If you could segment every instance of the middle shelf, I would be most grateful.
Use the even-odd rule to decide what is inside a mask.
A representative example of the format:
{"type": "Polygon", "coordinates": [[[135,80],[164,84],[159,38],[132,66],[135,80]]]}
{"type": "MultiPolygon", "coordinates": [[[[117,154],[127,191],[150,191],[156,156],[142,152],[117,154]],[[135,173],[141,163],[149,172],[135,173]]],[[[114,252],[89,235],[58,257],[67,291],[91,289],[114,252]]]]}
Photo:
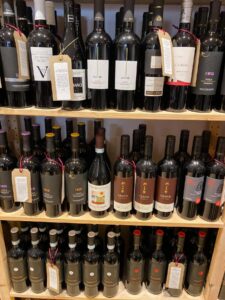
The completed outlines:
{"type": "Polygon", "coordinates": [[[180,227],[203,228],[223,228],[224,224],[221,218],[214,222],[209,222],[205,221],[198,216],[196,219],[190,221],[182,218],[174,210],[172,217],[168,219],[160,219],[154,216],[148,220],[141,220],[137,218],[133,215],[126,219],[118,219],[111,211],[107,216],[103,218],[96,218],[91,215],[90,212],[85,212],[83,215],[76,217],[69,215],[68,212],[63,212],[60,217],[53,218],[47,217],[44,211],[39,214],[35,216],[26,216],[22,208],[14,212],[6,213],[0,210],[0,221],[15,221],[36,222],[59,223],[66,223],[71,224],[75,223],[82,224],[116,225],[139,226],[151,226],[174,227],[180,227]]]}

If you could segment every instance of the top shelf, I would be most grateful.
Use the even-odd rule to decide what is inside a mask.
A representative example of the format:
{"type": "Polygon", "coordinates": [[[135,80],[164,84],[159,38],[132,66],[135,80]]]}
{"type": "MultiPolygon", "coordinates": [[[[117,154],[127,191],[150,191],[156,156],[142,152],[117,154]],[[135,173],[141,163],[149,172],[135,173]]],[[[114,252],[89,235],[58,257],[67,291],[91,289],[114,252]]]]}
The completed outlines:
{"type": "Polygon", "coordinates": [[[47,116],[56,117],[79,118],[104,119],[114,119],[137,120],[161,120],[192,121],[225,121],[225,114],[214,111],[207,113],[198,113],[189,111],[179,112],[169,112],[163,111],[154,113],[141,111],[142,110],[136,110],[132,112],[120,112],[113,110],[99,111],[95,111],[87,109],[79,111],[67,111],[60,108],[54,109],[38,109],[34,107],[20,109],[18,108],[8,108],[2,107],[0,110],[0,115],[4,115],[25,116],[47,116]]]}

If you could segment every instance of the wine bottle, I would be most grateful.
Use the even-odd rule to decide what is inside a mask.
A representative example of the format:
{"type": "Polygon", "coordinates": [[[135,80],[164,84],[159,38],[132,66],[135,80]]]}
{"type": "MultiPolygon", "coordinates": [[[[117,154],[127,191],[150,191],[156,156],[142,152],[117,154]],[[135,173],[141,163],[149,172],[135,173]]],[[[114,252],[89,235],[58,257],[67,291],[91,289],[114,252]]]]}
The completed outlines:
{"type": "Polygon", "coordinates": [[[67,101],[62,101],[64,109],[71,110],[78,110],[83,108],[83,103],[86,98],[86,60],[84,51],[82,48],[82,42],[80,34],[76,30],[74,25],[75,19],[75,6],[73,0],[64,0],[64,4],[65,26],[64,35],[63,39],[62,46],[64,50],[63,53],[67,55],[71,58],[72,65],[73,79],[74,91],[73,100],[67,101]]]}
{"type": "Polygon", "coordinates": [[[40,124],[32,124],[32,130],[31,130],[33,141],[33,154],[39,161],[40,163],[45,157],[45,152],[43,146],[42,148],[41,137],[40,128],[40,124]]]}
{"type": "Polygon", "coordinates": [[[192,149],[192,157],[190,161],[185,164],[184,168],[183,177],[180,183],[184,182],[181,188],[184,192],[179,195],[178,206],[178,211],[184,219],[194,219],[197,215],[198,206],[201,200],[202,193],[203,189],[205,170],[205,166],[200,157],[201,153],[202,138],[199,136],[195,136],[192,149]]]}
{"type": "Polygon", "coordinates": [[[77,241],[76,234],[74,230],[70,230],[68,233],[69,245],[68,243],[69,248],[65,254],[64,267],[64,275],[66,286],[66,290],[68,295],[72,297],[79,295],[80,291],[79,284],[80,286],[81,280],[81,255],[79,251],[77,249],[77,241]]]}
{"type": "Polygon", "coordinates": [[[201,156],[201,160],[206,164],[208,164],[212,159],[211,155],[209,153],[210,142],[211,136],[211,132],[207,130],[204,130],[202,134],[202,143],[201,156]]]}
{"type": "Polygon", "coordinates": [[[155,215],[163,219],[168,218],[172,215],[174,208],[174,204],[176,196],[176,189],[178,173],[178,166],[175,160],[173,159],[174,155],[175,140],[175,136],[168,135],[166,141],[165,155],[163,159],[158,163],[158,172],[157,179],[155,209],[155,215]]]}
{"type": "Polygon", "coordinates": [[[181,294],[183,289],[186,270],[187,264],[187,259],[183,249],[184,247],[185,236],[185,232],[179,230],[178,235],[177,248],[176,252],[173,256],[172,261],[173,262],[169,263],[167,277],[167,282],[168,282],[166,291],[167,291],[170,296],[175,297],[179,297],[181,294]],[[175,268],[177,276],[175,281],[173,277],[172,278],[174,268],[175,268]]]}
{"type": "Polygon", "coordinates": [[[187,104],[188,109],[195,111],[202,112],[206,112],[211,110],[215,98],[220,70],[222,62],[223,56],[223,50],[222,41],[217,32],[217,28],[218,26],[221,2],[217,0],[210,1],[210,13],[208,25],[207,33],[201,42],[201,50],[198,69],[197,79],[196,83],[196,87],[192,88],[192,95],[190,95],[189,100],[187,104]]]}
{"type": "Polygon", "coordinates": [[[134,0],[124,0],[123,28],[121,33],[116,39],[114,43],[115,45],[115,85],[116,109],[123,111],[132,111],[134,107],[136,92],[137,78],[138,68],[139,70],[140,41],[139,37],[135,34],[133,29],[134,23],[134,0]]]}
{"type": "Polygon", "coordinates": [[[16,1],[17,15],[17,23],[18,27],[25,35],[27,37],[29,33],[28,27],[28,23],[26,15],[26,2],[23,0],[18,0],[16,1]]]}
{"type": "Polygon", "coordinates": [[[59,250],[64,254],[68,247],[67,235],[65,235],[66,231],[66,225],[63,226],[62,224],[58,223],[56,223],[54,228],[56,229],[57,236],[58,242],[58,246],[59,250]]]}
{"type": "Polygon", "coordinates": [[[60,107],[61,105],[60,101],[53,102],[51,86],[50,77],[49,58],[54,55],[58,54],[58,46],[55,38],[52,34],[47,27],[45,13],[45,0],[34,0],[35,16],[35,23],[34,30],[29,34],[28,41],[28,45],[30,62],[32,73],[33,89],[35,93],[35,100],[37,108],[49,108],[60,107]]]}
{"type": "Polygon", "coordinates": [[[33,20],[33,12],[31,7],[26,6],[26,14],[27,22],[28,30],[28,34],[32,31],[34,27],[33,20]]]}
{"type": "Polygon", "coordinates": [[[66,119],[66,138],[63,140],[62,144],[64,149],[65,147],[66,151],[66,152],[71,154],[71,133],[73,133],[73,120],[71,119],[66,119]]]}
{"type": "Polygon", "coordinates": [[[105,152],[104,145],[104,141],[103,136],[97,135],[96,138],[96,146],[95,150],[96,154],[95,158],[90,167],[88,174],[88,205],[91,210],[91,214],[96,217],[101,217],[105,216],[110,206],[111,188],[111,177],[109,169],[107,163],[105,159],[104,150],[105,152]]]}
{"type": "Polygon", "coordinates": [[[3,5],[4,27],[0,31],[0,52],[3,74],[2,80],[4,81],[3,85],[5,86],[7,101],[7,106],[12,107],[26,107],[31,105],[30,88],[30,82],[31,81],[19,78],[18,64],[16,48],[15,40],[14,35],[16,23],[13,2],[13,0],[4,0],[3,5]]]}
{"type": "Polygon", "coordinates": [[[187,293],[194,297],[200,296],[204,285],[207,273],[207,269],[208,265],[207,258],[204,253],[204,248],[206,233],[205,231],[199,231],[198,246],[197,251],[194,255],[189,263],[187,271],[187,273],[185,285],[185,289],[187,293]]]}
{"type": "Polygon", "coordinates": [[[110,171],[111,171],[111,163],[108,155],[107,148],[106,135],[106,131],[104,127],[100,127],[99,129],[98,127],[97,134],[98,135],[99,135],[103,137],[104,143],[104,154],[107,165],[110,171]]]}
{"type": "Polygon", "coordinates": [[[59,216],[61,212],[62,190],[62,167],[57,160],[58,160],[55,150],[55,142],[54,140],[55,136],[52,132],[45,135],[47,144],[46,147],[47,155],[46,159],[42,162],[41,167],[41,181],[43,198],[45,205],[46,215],[50,217],[55,217],[59,216]]]}
{"type": "Polygon", "coordinates": [[[214,221],[218,219],[221,214],[222,205],[221,201],[224,182],[225,172],[224,160],[225,152],[225,137],[218,137],[217,143],[214,160],[208,163],[206,167],[206,176],[205,188],[203,196],[203,200],[200,206],[200,216],[207,221],[214,221]]]}
{"type": "Polygon", "coordinates": [[[27,252],[27,251],[31,246],[31,238],[29,230],[30,230],[29,223],[25,222],[22,222],[20,225],[20,244],[21,248],[27,252]]]}
{"type": "Polygon", "coordinates": [[[79,136],[79,152],[80,156],[86,160],[88,159],[87,155],[87,151],[86,136],[86,130],[85,123],[83,122],[78,122],[77,125],[79,136]]]}
{"type": "Polygon", "coordinates": [[[47,133],[51,133],[53,132],[52,127],[52,118],[48,117],[45,117],[44,121],[45,123],[45,134],[43,139],[42,140],[43,147],[46,148],[46,135],[47,133]]]}
{"type": "Polygon", "coordinates": [[[56,156],[64,162],[65,162],[68,157],[67,156],[66,150],[67,149],[63,148],[61,134],[61,127],[57,125],[54,125],[52,128],[52,130],[55,136],[54,135],[55,142],[55,146],[56,156]]]}
{"type": "Polygon", "coordinates": [[[110,99],[110,84],[109,80],[110,68],[110,64],[112,53],[112,42],[110,36],[105,32],[104,27],[104,0],[94,0],[94,29],[88,36],[86,42],[87,56],[88,78],[88,88],[91,94],[91,108],[95,110],[105,110],[107,107],[107,99],[110,99]]]}
{"type": "Polygon", "coordinates": [[[225,300],[225,275],[224,275],[221,287],[220,292],[218,298],[220,300],[225,300]]]}
{"type": "Polygon", "coordinates": [[[39,248],[43,250],[44,253],[47,253],[49,244],[49,235],[48,235],[46,223],[38,223],[39,236],[40,238],[39,244],[39,248]]]}
{"type": "Polygon", "coordinates": [[[22,139],[22,143],[23,153],[18,163],[18,168],[22,170],[27,168],[30,172],[31,180],[31,189],[32,201],[31,203],[27,202],[23,203],[24,213],[31,216],[38,214],[42,209],[42,196],[41,192],[40,171],[40,163],[37,158],[33,155],[31,141],[31,133],[29,132],[23,132],[21,135],[22,139]]]}
{"type": "Polygon", "coordinates": [[[115,215],[120,218],[125,218],[129,216],[132,209],[133,196],[134,174],[134,168],[131,161],[130,162],[129,158],[130,139],[129,135],[121,135],[121,145],[120,156],[115,163],[114,168],[114,205],[115,215]]]}
{"type": "Polygon", "coordinates": [[[206,33],[208,20],[208,16],[209,8],[207,7],[199,7],[197,17],[196,24],[193,28],[193,32],[196,37],[200,39],[204,38],[206,33]]]}
{"type": "Polygon", "coordinates": [[[136,179],[135,188],[134,207],[136,211],[136,216],[140,219],[146,219],[152,216],[153,209],[154,205],[154,199],[155,185],[157,173],[157,166],[152,160],[153,136],[146,136],[144,154],[144,158],[140,159],[136,165],[136,179]]]}
{"type": "Polygon", "coordinates": [[[115,34],[115,38],[122,32],[122,28],[123,16],[124,12],[124,8],[123,6],[121,7],[120,8],[119,12],[116,13],[116,23],[115,34]]]}
{"type": "Polygon", "coordinates": [[[133,137],[132,150],[129,156],[130,160],[133,161],[135,162],[133,163],[137,163],[141,157],[140,148],[140,139],[141,131],[139,129],[135,129],[134,131],[133,129],[133,137]]]}
{"type": "Polygon", "coordinates": [[[115,236],[114,232],[108,232],[107,237],[107,250],[103,257],[102,273],[103,295],[108,298],[111,298],[117,295],[119,286],[119,276],[120,266],[118,253],[115,250],[115,236]]]}
{"type": "Polygon", "coordinates": [[[101,120],[94,120],[94,134],[93,138],[90,142],[88,146],[89,146],[89,154],[90,158],[89,161],[92,162],[95,156],[95,138],[97,134],[99,128],[101,128],[101,120]]]}
{"type": "Polygon", "coordinates": [[[152,10],[153,11],[152,22],[149,23],[148,33],[142,42],[142,49],[141,56],[145,59],[142,59],[141,75],[142,81],[142,95],[144,103],[144,110],[149,111],[155,112],[160,110],[160,106],[163,94],[164,78],[162,74],[162,61],[161,54],[160,45],[158,37],[158,30],[162,29],[163,22],[163,18],[164,0],[154,0],[152,10]]]}
{"type": "Polygon", "coordinates": [[[133,231],[133,246],[130,252],[128,253],[127,258],[126,275],[125,284],[127,291],[131,294],[136,295],[141,292],[143,278],[144,270],[144,259],[143,255],[141,251],[141,230],[137,229],[133,231]]]}
{"type": "Polygon", "coordinates": [[[1,129],[0,132],[0,205],[3,211],[8,212],[14,211],[20,207],[20,203],[18,202],[15,203],[14,200],[12,185],[12,170],[17,167],[16,166],[16,159],[9,154],[8,144],[7,140],[7,136],[5,131],[1,129]]]}
{"type": "Polygon", "coordinates": [[[30,229],[32,248],[29,249],[27,254],[28,270],[29,280],[31,283],[31,289],[33,293],[37,294],[42,293],[45,289],[46,272],[45,261],[45,253],[39,246],[40,238],[38,228],[34,227],[30,229]]]}
{"type": "MultiPolygon", "coordinates": [[[[6,100],[5,85],[4,81],[3,80],[4,76],[3,75],[3,68],[1,58],[1,54],[0,57],[0,105],[3,106],[7,106],[6,100]]],[[[2,27],[1,25],[1,21],[0,23],[0,33],[1,31],[2,27]]]]}
{"type": "Polygon", "coordinates": [[[186,103],[189,96],[189,91],[191,84],[193,67],[194,63],[195,49],[195,40],[192,33],[190,31],[191,16],[192,12],[193,0],[183,0],[182,4],[181,13],[181,18],[179,28],[177,34],[172,38],[173,48],[174,78],[166,82],[164,97],[164,101],[166,102],[166,110],[171,111],[184,111],[186,107],[186,103]]]}
{"type": "Polygon", "coordinates": [[[81,17],[81,8],[80,4],[76,3],[75,4],[75,8],[74,12],[75,12],[74,14],[75,18],[74,20],[76,36],[80,37],[79,38],[80,48],[81,46],[82,51],[84,56],[86,57],[85,51],[85,47],[82,35],[81,17]]]}
{"type": "Polygon", "coordinates": [[[142,159],[144,157],[145,141],[147,127],[146,124],[139,124],[140,136],[140,153],[142,159]]]}
{"type": "Polygon", "coordinates": [[[48,25],[48,28],[53,35],[56,36],[57,34],[56,22],[55,13],[55,5],[53,1],[45,1],[46,20],[46,24],[48,25]]]}
{"type": "Polygon", "coordinates": [[[123,267],[125,251],[124,252],[125,248],[124,241],[121,235],[121,229],[119,225],[115,225],[112,231],[114,232],[115,236],[115,252],[117,252],[119,257],[120,263],[120,278],[122,281],[123,275],[123,267]]]}
{"type": "Polygon", "coordinates": [[[97,296],[99,292],[98,293],[98,289],[100,282],[100,256],[98,252],[96,251],[95,246],[95,233],[93,232],[88,232],[88,243],[87,247],[88,249],[83,258],[83,265],[82,267],[83,273],[84,293],[86,297],[93,298],[97,296]]]}
{"type": "Polygon", "coordinates": [[[165,279],[166,267],[167,263],[166,261],[166,257],[162,249],[164,231],[160,229],[159,228],[156,232],[156,246],[155,250],[152,254],[152,257],[150,258],[148,270],[146,286],[149,292],[156,295],[161,293],[163,288],[163,286],[165,279]]]}
{"type": "Polygon", "coordinates": [[[149,13],[148,12],[144,12],[143,14],[142,21],[142,30],[141,39],[144,39],[147,34],[149,23],[148,25],[149,21],[148,23],[148,17],[149,13]]]}
{"type": "Polygon", "coordinates": [[[13,290],[17,293],[21,293],[25,292],[28,288],[27,283],[27,268],[26,253],[20,246],[19,229],[18,227],[14,227],[10,229],[12,247],[8,252],[8,261],[10,277],[12,285],[13,290]]]}
{"type": "Polygon", "coordinates": [[[66,197],[69,204],[69,214],[75,216],[80,215],[83,211],[83,205],[86,204],[87,196],[87,182],[88,184],[87,175],[87,165],[84,159],[80,157],[79,152],[79,133],[71,133],[71,140],[72,144],[71,148],[72,152],[72,157],[66,161],[65,166],[65,177],[66,197]]]}

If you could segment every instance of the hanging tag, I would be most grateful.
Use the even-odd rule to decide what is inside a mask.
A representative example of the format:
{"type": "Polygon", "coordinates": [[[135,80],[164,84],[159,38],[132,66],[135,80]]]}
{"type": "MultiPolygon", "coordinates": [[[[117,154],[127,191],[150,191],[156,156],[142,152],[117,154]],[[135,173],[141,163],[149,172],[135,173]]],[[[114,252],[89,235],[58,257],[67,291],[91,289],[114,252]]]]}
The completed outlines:
{"type": "Polygon", "coordinates": [[[182,289],[183,285],[184,277],[184,273],[185,269],[184,264],[179,263],[171,262],[168,267],[168,270],[166,282],[166,286],[167,288],[176,289],[182,289]]]}
{"type": "Polygon", "coordinates": [[[172,41],[170,35],[166,32],[162,30],[158,30],[157,35],[158,33],[158,40],[159,38],[161,52],[162,58],[162,68],[163,76],[167,76],[173,78],[174,74],[173,54],[173,50],[172,41]]]}
{"type": "Polygon", "coordinates": [[[61,201],[61,205],[63,203],[65,196],[65,180],[64,175],[65,177],[64,173],[64,169],[63,167],[62,174],[62,186],[61,201]]]}
{"type": "Polygon", "coordinates": [[[31,175],[29,170],[27,169],[14,169],[12,172],[12,183],[14,199],[15,202],[25,202],[32,203],[32,198],[31,179],[31,175]]]}
{"type": "Polygon", "coordinates": [[[50,75],[52,88],[53,98],[54,101],[73,100],[74,96],[73,80],[72,69],[72,65],[71,58],[67,55],[56,55],[58,56],[54,56],[50,57],[50,75]]]}
{"type": "Polygon", "coordinates": [[[191,86],[194,87],[196,86],[198,71],[200,56],[201,43],[200,39],[197,39],[196,48],[195,54],[194,63],[193,69],[192,76],[191,86]]]}
{"type": "Polygon", "coordinates": [[[57,295],[60,291],[60,285],[59,274],[59,270],[58,266],[55,265],[48,262],[47,262],[46,266],[47,274],[47,288],[52,291],[57,293],[57,295]]]}
{"type": "Polygon", "coordinates": [[[27,43],[27,39],[25,35],[22,32],[14,31],[14,36],[16,47],[17,56],[18,64],[18,72],[19,70],[18,78],[21,79],[30,79],[30,75],[28,58],[27,43]]]}

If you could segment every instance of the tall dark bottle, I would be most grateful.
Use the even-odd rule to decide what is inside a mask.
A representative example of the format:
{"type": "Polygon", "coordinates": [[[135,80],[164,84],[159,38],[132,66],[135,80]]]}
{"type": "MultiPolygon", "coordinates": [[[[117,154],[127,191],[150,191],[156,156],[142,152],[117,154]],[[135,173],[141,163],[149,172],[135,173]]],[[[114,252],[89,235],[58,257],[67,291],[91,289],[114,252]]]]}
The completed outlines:
{"type": "Polygon", "coordinates": [[[176,189],[178,173],[178,166],[176,162],[173,157],[174,157],[175,140],[175,136],[168,135],[166,140],[165,157],[160,161],[158,165],[158,169],[157,184],[155,200],[155,212],[156,216],[164,219],[170,217],[173,213],[176,194],[176,189]]]}
{"type": "MultiPolygon", "coordinates": [[[[15,17],[13,2],[12,0],[4,0],[3,5],[4,27],[0,31],[0,55],[3,73],[3,79],[2,77],[3,85],[5,86],[7,102],[7,106],[12,107],[26,107],[31,105],[30,88],[30,82],[31,81],[19,78],[18,62],[17,57],[16,46],[14,36],[15,28],[16,24],[15,17]]],[[[27,66],[27,75],[29,75],[29,71],[27,66]]],[[[24,66],[25,69],[25,63],[24,66]]]]}
{"type": "Polygon", "coordinates": [[[27,37],[29,33],[27,17],[26,16],[26,2],[23,0],[18,0],[16,1],[17,15],[17,23],[18,27],[24,34],[27,37]]]}
{"type": "Polygon", "coordinates": [[[140,149],[141,145],[140,141],[141,135],[141,131],[139,129],[135,129],[134,131],[133,129],[133,136],[132,147],[132,151],[131,151],[129,156],[130,160],[134,162],[135,163],[137,163],[141,157],[141,152],[140,154],[141,147],[140,149]]]}
{"type": "Polygon", "coordinates": [[[89,161],[92,162],[95,156],[95,142],[96,144],[95,138],[99,129],[100,127],[101,129],[101,120],[94,120],[94,135],[88,146],[89,150],[89,161]]]}
{"type": "Polygon", "coordinates": [[[39,213],[42,209],[42,195],[41,190],[40,169],[40,163],[37,157],[33,156],[33,154],[31,142],[31,133],[29,132],[24,132],[21,134],[22,136],[23,154],[18,163],[18,167],[23,170],[23,169],[27,169],[30,171],[31,181],[31,187],[32,203],[27,202],[23,203],[23,205],[24,211],[26,215],[35,215],[39,213]]]}
{"type": "Polygon", "coordinates": [[[203,188],[204,181],[205,169],[204,163],[200,160],[202,142],[202,138],[199,136],[195,136],[194,138],[192,150],[192,157],[190,161],[185,164],[182,179],[179,184],[183,186],[180,189],[180,193],[178,197],[178,211],[180,215],[184,218],[189,219],[193,219],[197,216],[198,206],[201,200],[203,188]]]}
{"type": "Polygon", "coordinates": [[[85,54],[82,48],[82,40],[80,40],[80,35],[76,32],[74,24],[75,18],[75,6],[73,0],[64,0],[64,4],[65,26],[64,35],[62,45],[63,49],[65,49],[63,53],[67,55],[71,58],[72,64],[73,80],[74,90],[73,99],[69,101],[62,101],[62,105],[64,109],[71,110],[78,110],[83,108],[83,104],[86,99],[86,63],[85,54]]]}
{"type": "Polygon", "coordinates": [[[41,141],[40,124],[35,124],[37,123],[33,124],[32,125],[32,132],[31,130],[33,141],[33,155],[38,158],[39,161],[41,162],[45,157],[45,151],[42,145],[41,141]]]}
{"type": "Polygon", "coordinates": [[[146,286],[149,292],[153,294],[159,294],[162,292],[163,286],[165,279],[166,266],[167,262],[166,261],[166,257],[162,249],[164,231],[160,229],[159,228],[156,232],[156,246],[155,250],[152,254],[152,257],[150,258],[148,270],[146,286]]]}
{"type": "Polygon", "coordinates": [[[224,158],[225,156],[225,137],[218,137],[217,143],[214,160],[213,160],[206,165],[206,179],[203,197],[203,200],[200,206],[200,216],[207,221],[216,221],[219,217],[221,213],[222,205],[222,194],[224,182],[225,172],[224,158]]]}
{"type": "Polygon", "coordinates": [[[77,127],[79,135],[79,150],[80,156],[86,160],[89,160],[89,158],[87,154],[87,150],[86,137],[86,127],[84,122],[78,122],[77,125],[77,127]]]}
{"type": "Polygon", "coordinates": [[[193,28],[193,32],[196,37],[200,39],[204,38],[207,28],[207,24],[209,8],[207,7],[199,7],[197,14],[196,20],[196,24],[193,28]]]}
{"type": "Polygon", "coordinates": [[[34,26],[33,21],[33,12],[31,7],[27,6],[26,7],[26,16],[27,20],[28,32],[29,33],[32,31],[34,26]]]}
{"type": "Polygon", "coordinates": [[[66,119],[66,137],[63,141],[62,143],[63,147],[67,148],[66,149],[66,152],[69,153],[70,153],[71,149],[71,133],[73,133],[73,119],[66,119]]]}
{"type": "Polygon", "coordinates": [[[147,127],[146,124],[139,124],[140,136],[140,150],[141,158],[145,157],[144,156],[145,142],[145,140],[147,127]]]}
{"type": "Polygon", "coordinates": [[[134,109],[137,81],[138,75],[140,48],[140,41],[139,37],[135,34],[133,29],[134,23],[134,0],[124,0],[123,28],[121,34],[116,38],[115,43],[115,86],[116,108],[123,111],[130,111],[134,109]]]}
{"type": "Polygon", "coordinates": [[[211,136],[211,132],[207,130],[204,130],[202,133],[202,143],[201,156],[201,160],[206,164],[208,164],[212,159],[211,155],[209,153],[210,142],[211,136]]]}
{"type": "Polygon", "coordinates": [[[110,69],[110,63],[112,56],[112,42],[110,36],[105,32],[104,27],[104,0],[94,0],[94,29],[88,36],[86,42],[87,57],[88,79],[88,88],[91,95],[91,108],[95,110],[105,110],[107,107],[107,100],[110,99],[110,69]]]}
{"type": "Polygon", "coordinates": [[[158,37],[158,30],[162,29],[163,23],[163,8],[164,0],[154,0],[152,9],[153,13],[152,22],[149,23],[148,33],[142,42],[141,50],[141,54],[144,59],[142,59],[141,75],[142,79],[142,96],[144,100],[143,109],[147,111],[152,111],[154,112],[160,110],[160,106],[163,94],[164,80],[162,73],[162,61],[161,54],[160,45],[158,37]]]}
{"type": "Polygon", "coordinates": [[[46,136],[46,143],[47,141],[46,150],[47,154],[46,159],[42,162],[41,167],[41,181],[43,198],[44,204],[45,202],[46,215],[50,217],[56,217],[60,215],[61,211],[61,203],[63,199],[62,184],[62,167],[58,161],[58,157],[56,156],[55,147],[55,143],[54,139],[55,137],[53,133],[47,133],[46,136]]]}
{"type": "Polygon", "coordinates": [[[75,3],[75,11],[74,9],[75,15],[74,13],[75,17],[75,28],[76,36],[80,37],[79,38],[80,48],[81,46],[82,51],[84,54],[84,56],[86,56],[85,51],[85,47],[82,35],[81,18],[81,5],[77,3],[75,3]]]}
{"type": "Polygon", "coordinates": [[[206,233],[205,231],[199,231],[198,236],[198,241],[197,250],[196,252],[191,259],[188,266],[186,280],[185,285],[185,289],[187,293],[194,297],[199,296],[201,295],[203,287],[205,283],[206,276],[207,274],[208,262],[207,258],[204,253],[204,249],[206,233]]]}
{"type": "Polygon", "coordinates": [[[27,283],[28,276],[27,275],[27,264],[26,251],[20,247],[19,227],[12,227],[10,231],[12,247],[11,248],[8,252],[8,261],[10,277],[12,284],[13,290],[17,293],[21,293],[25,292],[28,288],[27,283]]]}
{"type": "Polygon", "coordinates": [[[57,31],[56,20],[57,15],[55,13],[55,5],[54,1],[47,1],[49,0],[45,1],[46,20],[46,23],[51,33],[55,36],[57,35],[57,31]]]}
{"type": "Polygon", "coordinates": [[[173,48],[174,77],[173,79],[169,79],[166,83],[164,97],[165,104],[166,109],[170,111],[183,111],[186,107],[186,103],[188,99],[189,95],[189,91],[191,84],[193,67],[194,63],[195,49],[195,40],[190,30],[193,1],[191,0],[183,0],[181,14],[181,18],[179,28],[177,34],[172,38],[173,48]]]}
{"type": "Polygon", "coordinates": [[[144,259],[143,255],[141,251],[141,230],[137,229],[133,231],[133,245],[130,251],[127,256],[126,272],[125,279],[125,284],[127,291],[131,294],[135,295],[139,293],[141,291],[143,278],[144,270],[144,259]]]}
{"type": "Polygon", "coordinates": [[[111,196],[111,176],[109,168],[105,159],[104,151],[105,151],[104,143],[104,139],[102,135],[96,135],[96,144],[95,149],[96,155],[90,167],[88,174],[88,205],[91,210],[91,214],[96,217],[101,217],[105,216],[110,206],[111,196]]]}
{"type": "Polygon", "coordinates": [[[34,0],[35,18],[35,26],[33,31],[29,35],[28,40],[29,56],[32,73],[33,88],[35,95],[35,103],[38,108],[52,108],[57,107],[62,104],[58,101],[53,102],[51,86],[50,77],[49,58],[54,55],[58,54],[58,46],[55,38],[52,33],[48,30],[46,22],[45,11],[45,0],[34,0]]]}
{"type": "Polygon", "coordinates": [[[65,166],[65,178],[66,196],[69,206],[69,213],[74,216],[80,215],[83,211],[83,207],[87,201],[87,187],[88,183],[87,174],[87,165],[84,159],[79,156],[79,133],[71,133],[71,141],[72,145],[71,147],[72,153],[72,157],[66,161],[65,166]]]}
{"type": "Polygon", "coordinates": [[[14,203],[14,199],[12,185],[12,180],[11,178],[13,169],[16,168],[16,159],[9,154],[9,150],[8,145],[6,132],[4,130],[0,130],[0,205],[3,211],[8,212],[10,212],[20,207],[20,203],[14,203]]]}
{"type": "Polygon", "coordinates": [[[154,205],[154,201],[155,185],[157,174],[157,166],[152,160],[153,136],[146,136],[145,141],[144,158],[140,159],[136,165],[136,179],[135,188],[134,207],[136,211],[136,216],[141,219],[146,219],[152,216],[153,209],[154,205]]]}
{"type": "Polygon", "coordinates": [[[68,158],[68,154],[71,152],[67,153],[66,149],[64,148],[62,144],[62,140],[61,127],[57,125],[54,125],[52,128],[52,132],[54,133],[55,137],[55,142],[56,156],[61,160],[64,162],[68,158]]]}
{"type": "Polygon", "coordinates": [[[133,196],[134,174],[134,168],[129,158],[130,139],[129,135],[121,135],[121,146],[120,155],[119,159],[115,162],[114,169],[114,205],[115,215],[120,218],[125,218],[129,216],[132,209],[133,196]]]}
{"type": "Polygon", "coordinates": [[[43,250],[44,253],[46,253],[48,249],[49,245],[49,236],[47,231],[48,227],[47,227],[46,223],[38,223],[39,235],[40,240],[39,243],[39,248],[43,250]]]}
{"type": "Polygon", "coordinates": [[[217,31],[220,13],[221,2],[217,0],[210,1],[210,12],[207,33],[201,42],[201,50],[198,69],[197,79],[196,83],[196,87],[192,88],[192,95],[190,95],[189,100],[187,104],[188,109],[200,112],[206,112],[211,110],[214,103],[216,94],[219,75],[223,57],[223,44],[221,39],[217,31]]]}
{"type": "Polygon", "coordinates": [[[44,124],[45,122],[45,134],[43,139],[42,140],[43,147],[46,148],[46,135],[47,133],[51,133],[53,132],[52,127],[52,118],[50,117],[45,117],[44,124]]]}
{"type": "Polygon", "coordinates": [[[45,289],[46,274],[45,257],[45,253],[39,246],[40,238],[38,228],[34,227],[30,229],[31,238],[31,242],[32,246],[28,251],[27,255],[28,269],[29,279],[31,283],[31,290],[36,294],[42,293],[45,289]]]}

